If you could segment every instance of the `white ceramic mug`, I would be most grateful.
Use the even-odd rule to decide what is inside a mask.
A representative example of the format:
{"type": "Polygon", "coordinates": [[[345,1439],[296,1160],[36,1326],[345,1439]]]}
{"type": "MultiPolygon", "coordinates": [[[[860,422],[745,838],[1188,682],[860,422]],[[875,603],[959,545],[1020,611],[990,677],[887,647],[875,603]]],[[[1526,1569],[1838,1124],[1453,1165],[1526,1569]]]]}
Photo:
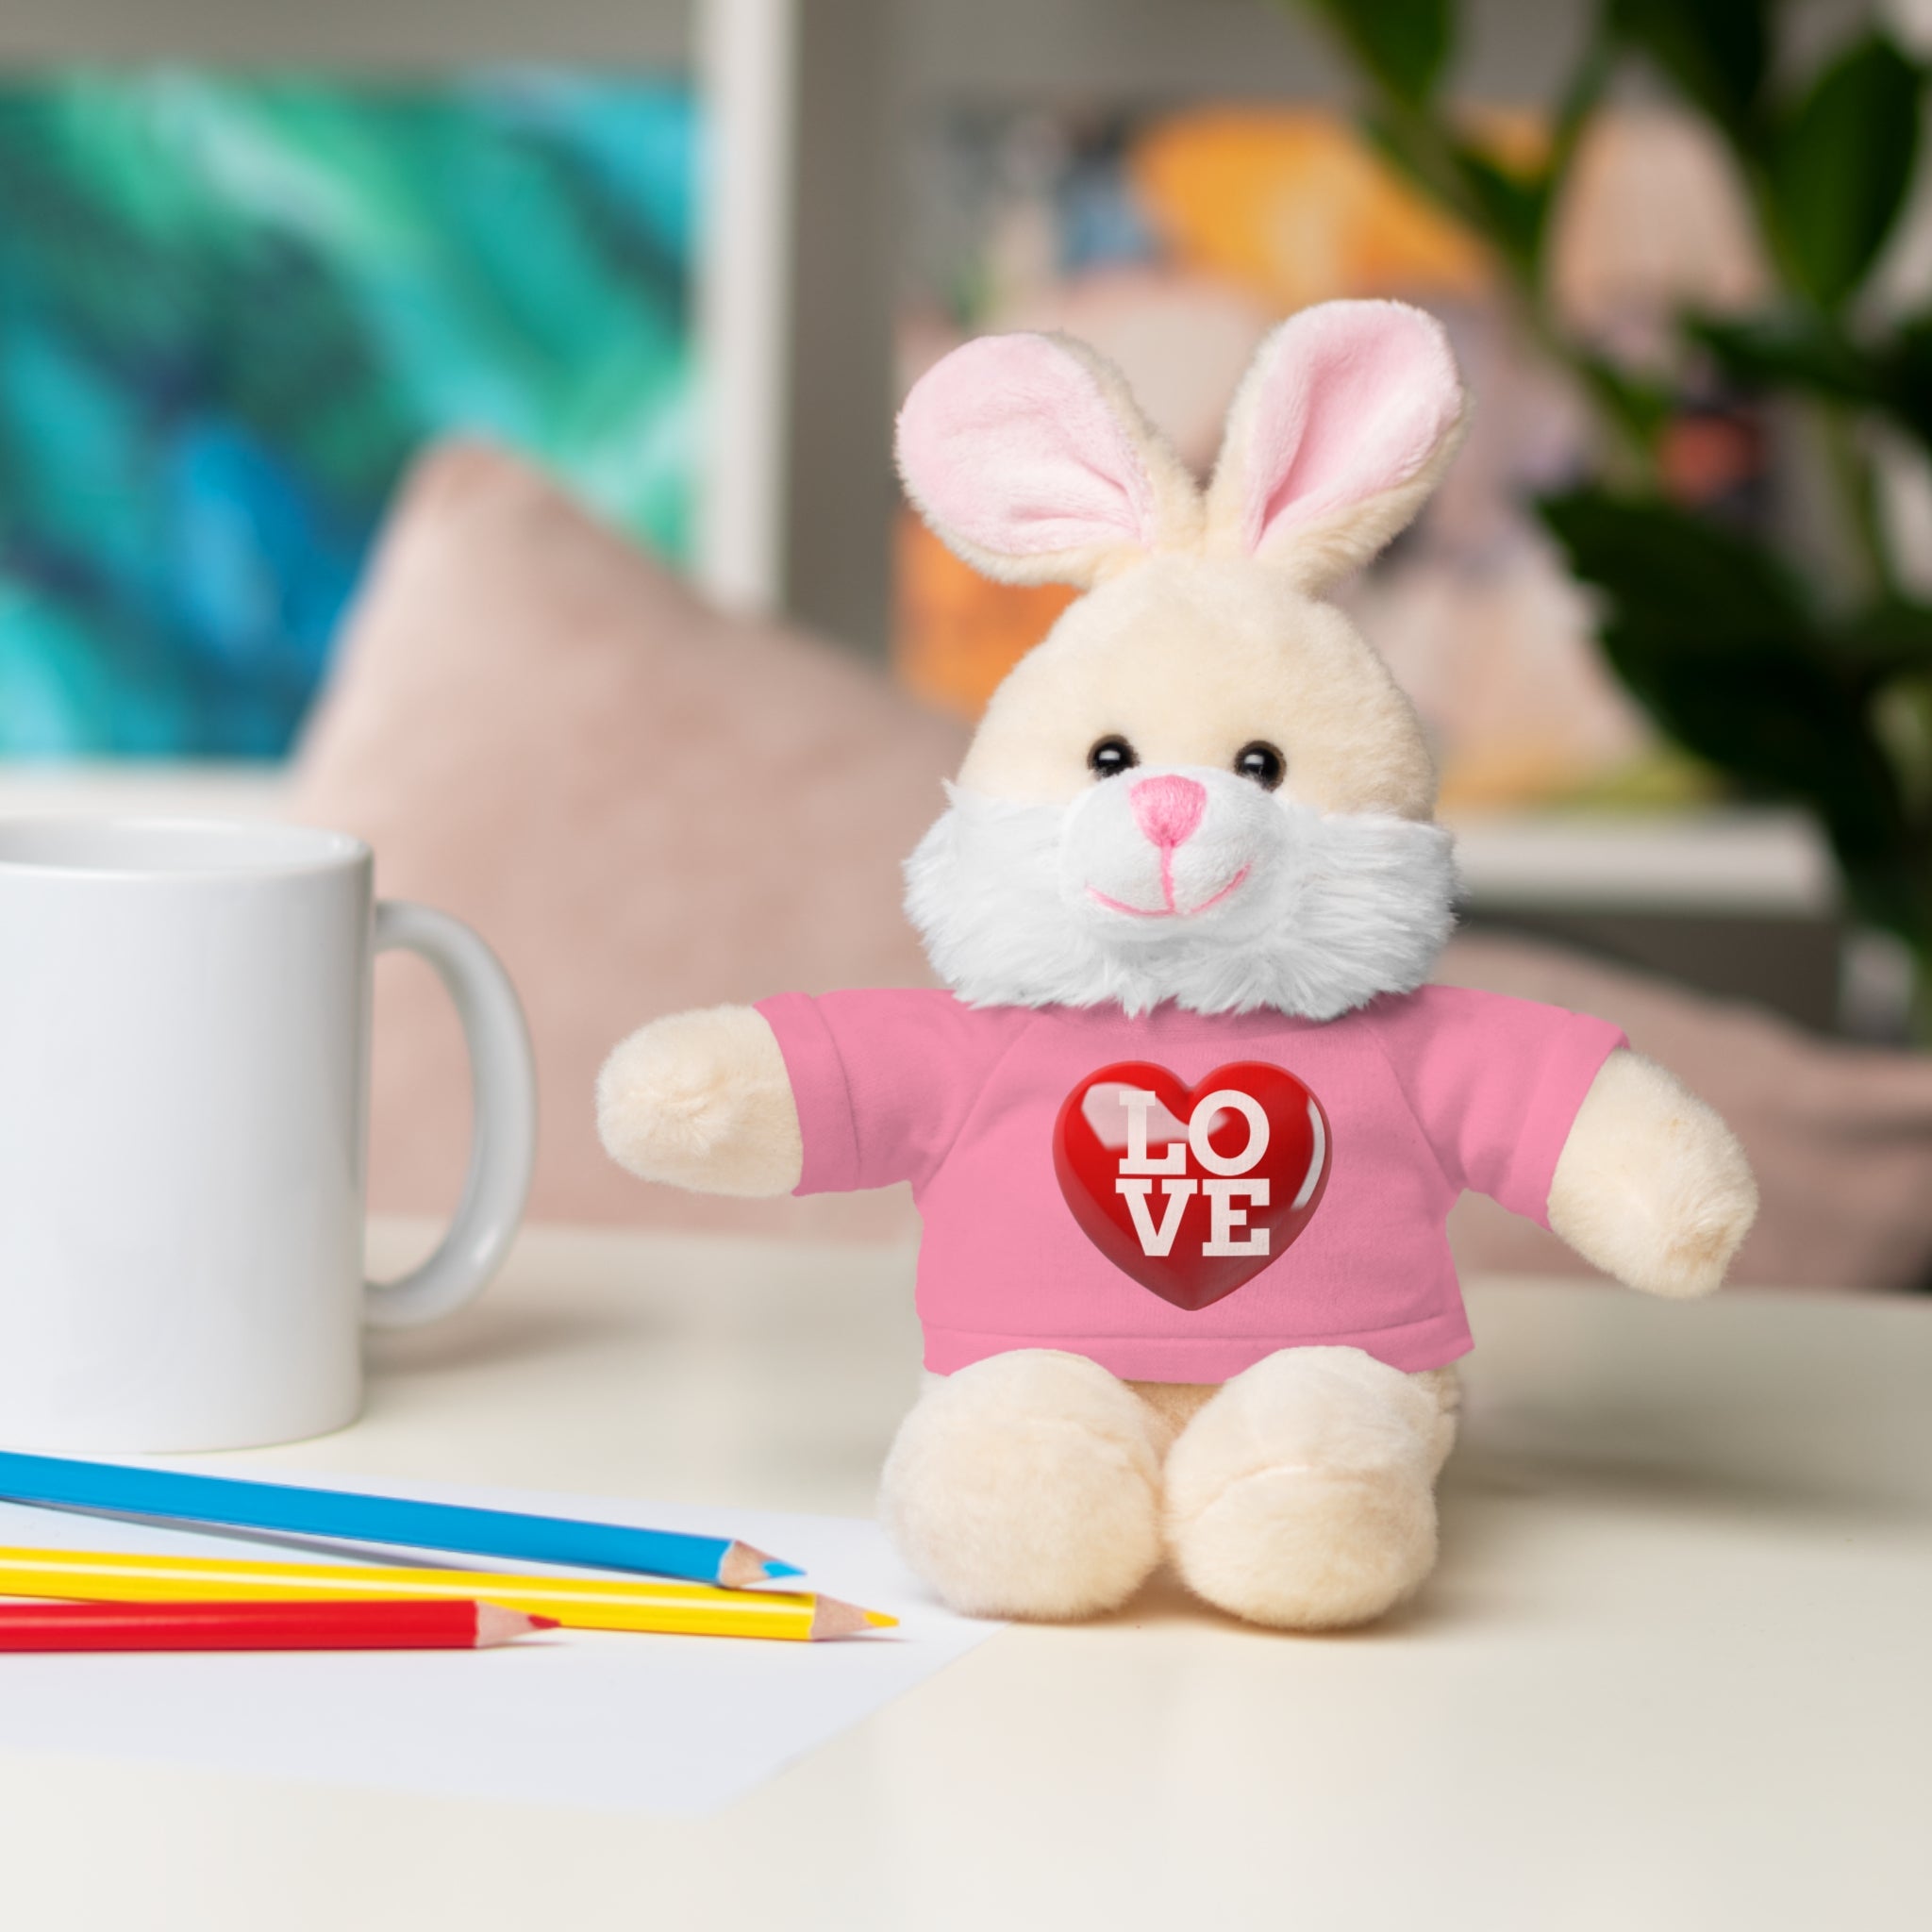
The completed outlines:
{"type": "Polygon", "coordinates": [[[415,1324],[453,1309],[476,1294],[498,1266],[519,1223],[534,1158],[535,1089],[528,1038],[512,986],[482,941],[457,920],[416,905],[373,902],[371,850],[347,835],[285,825],[125,819],[24,818],[0,822],[0,1445],[85,1453],[209,1450],[295,1440],[342,1426],[360,1408],[362,1324],[415,1324]],[[469,1174],[453,1226],[425,1265],[389,1287],[363,1281],[365,1148],[373,955],[392,945],[423,954],[453,992],[472,1053],[475,1107],[469,1174]]]}

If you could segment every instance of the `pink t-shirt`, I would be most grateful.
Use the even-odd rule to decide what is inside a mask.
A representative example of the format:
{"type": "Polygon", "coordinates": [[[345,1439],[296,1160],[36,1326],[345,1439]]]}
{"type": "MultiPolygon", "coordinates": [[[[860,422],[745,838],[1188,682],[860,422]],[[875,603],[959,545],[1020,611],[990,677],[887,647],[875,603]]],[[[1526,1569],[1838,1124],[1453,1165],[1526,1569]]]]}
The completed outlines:
{"type": "Polygon", "coordinates": [[[1044,1347],[1084,1354],[1124,1378],[1220,1382],[1284,1346],[1352,1344],[1406,1372],[1444,1365],[1473,1345],[1444,1231],[1447,1212],[1465,1187],[1544,1225],[1551,1175],[1579,1105],[1622,1034],[1607,1022],[1494,994],[1433,986],[1319,1024],[1270,1012],[1210,1017],[1167,1006],[1132,1020],[1114,1008],[971,1008],[942,991],[905,990],[780,995],[758,1005],[777,1037],[797,1101],[805,1153],[799,1194],[910,1182],[924,1223],[917,1289],[929,1368],[945,1374],[1007,1350],[1044,1347]],[[1240,1063],[1260,1101],[1200,1086],[1206,1074],[1240,1063]],[[1208,1306],[1177,1306],[1191,1273],[1222,1268],[1208,1306]],[[1263,1145],[1273,1146],[1274,1195],[1255,1179],[1263,1145]],[[1202,1123],[1190,1156],[1188,1106],[1202,1123]],[[1251,1258],[1204,1263],[1203,1253],[1251,1258]]]}

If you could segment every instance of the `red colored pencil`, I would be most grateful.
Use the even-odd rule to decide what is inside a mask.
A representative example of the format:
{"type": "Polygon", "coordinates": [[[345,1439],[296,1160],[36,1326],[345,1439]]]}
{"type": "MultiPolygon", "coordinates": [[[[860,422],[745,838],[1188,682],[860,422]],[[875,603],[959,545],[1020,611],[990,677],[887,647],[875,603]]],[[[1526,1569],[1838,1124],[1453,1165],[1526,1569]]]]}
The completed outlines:
{"type": "Polygon", "coordinates": [[[334,1603],[243,1602],[43,1603],[0,1605],[0,1652],[204,1651],[394,1649],[467,1649],[497,1646],[535,1630],[558,1627],[556,1620],[467,1600],[367,1601],[334,1603]]]}

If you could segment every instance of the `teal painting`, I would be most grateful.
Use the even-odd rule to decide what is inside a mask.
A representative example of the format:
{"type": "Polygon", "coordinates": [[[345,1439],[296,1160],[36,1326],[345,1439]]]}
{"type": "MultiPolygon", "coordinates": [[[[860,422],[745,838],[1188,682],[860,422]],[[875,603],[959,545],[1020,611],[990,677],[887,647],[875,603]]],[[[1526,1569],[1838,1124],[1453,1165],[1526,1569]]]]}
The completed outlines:
{"type": "Polygon", "coordinates": [[[0,82],[0,758],[275,758],[287,749],[323,676],[336,630],[391,491],[414,452],[444,432],[484,433],[534,457],[636,538],[675,560],[685,555],[691,512],[693,378],[691,319],[695,106],[682,80],[524,71],[393,83],[306,76],[250,77],[175,71],[12,75],[0,82]]]}

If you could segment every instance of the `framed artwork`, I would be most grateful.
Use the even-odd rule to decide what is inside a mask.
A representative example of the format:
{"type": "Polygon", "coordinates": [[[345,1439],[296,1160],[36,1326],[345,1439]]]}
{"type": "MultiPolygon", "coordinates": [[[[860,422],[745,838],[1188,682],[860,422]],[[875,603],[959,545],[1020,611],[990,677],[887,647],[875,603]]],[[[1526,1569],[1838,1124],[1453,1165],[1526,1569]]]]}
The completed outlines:
{"type": "Polygon", "coordinates": [[[415,450],[451,430],[496,438],[550,468],[623,528],[678,561],[692,545],[695,92],[682,76],[519,69],[403,79],[172,69],[18,72],[0,81],[0,757],[275,758],[287,749],[315,691],[387,497],[415,450]]]}

